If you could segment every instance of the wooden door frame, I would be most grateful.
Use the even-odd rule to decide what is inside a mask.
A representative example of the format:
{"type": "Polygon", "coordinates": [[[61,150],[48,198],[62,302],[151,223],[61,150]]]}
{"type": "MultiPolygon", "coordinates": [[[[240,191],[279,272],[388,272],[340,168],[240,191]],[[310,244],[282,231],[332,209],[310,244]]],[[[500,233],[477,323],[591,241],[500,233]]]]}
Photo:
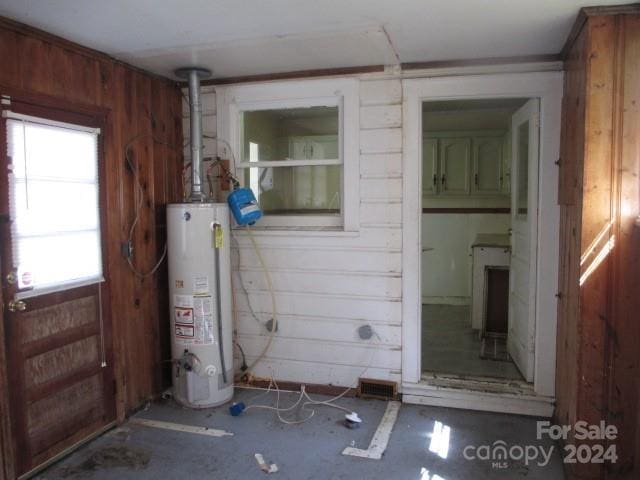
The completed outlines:
{"type": "MultiPolygon", "coordinates": [[[[106,162],[105,147],[108,143],[112,134],[109,121],[110,109],[66,101],[55,97],[17,90],[0,85],[0,94],[2,98],[1,110],[11,110],[19,113],[52,120],[100,128],[98,148],[99,205],[105,205],[107,192],[105,186],[108,173],[106,162]]],[[[0,374],[0,435],[9,434],[9,442],[0,444],[4,458],[3,467],[6,478],[12,478],[17,474],[19,467],[15,416],[11,412],[12,397],[13,391],[9,387],[6,365],[17,362],[15,358],[9,358],[6,317],[4,313],[4,302],[0,314],[0,360],[7,359],[2,362],[0,374]]],[[[104,281],[98,286],[102,300],[101,305],[105,362],[111,367],[106,370],[105,385],[114,387],[105,389],[105,394],[114,396],[113,402],[106,405],[105,413],[109,419],[115,421],[116,417],[115,394],[115,376],[113,330],[111,315],[109,269],[107,242],[109,235],[105,208],[100,208],[101,248],[104,281]]],[[[2,197],[0,201],[0,213],[4,214],[0,222],[0,258],[5,261],[11,258],[8,197],[2,197]]],[[[6,138],[6,119],[0,118],[0,147],[6,156],[7,151],[6,138]]],[[[0,185],[8,192],[8,173],[3,171],[0,175],[0,185]]],[[[0,300],[4,290],[0,287],[0,300]]],[[[47,297],[56,293],[42,294],[47,297]]],[[[4,278],[0,278],[0,282],[4,285],[4,278]]],[[[38,296],[29,301],[35,301],[38,296]]],[[[35,470],[41,468],[36,465],[35,470]]]]}
{"type": "MultiPolygon", "coordinates": [[[[420,266],[421,230],[422,199],[421,192],[421,168],[422,102],[440,100],[494,98],[539,98],[541,107],[538,221],[537,243],[538,247],[536,297],[536,361],[533,387],[536,395],[553,398],[555,394],[555,377],[557,301],[559,234],[559,208],[557,202],[558,169],[556,163],[559,157],[561,108],[563,84],[563,73],[559,71],[450,76],[403,80],[403,181],[402,312],[403,345],[402,352],[402,374],[403,388],[414,391],[421,378],[421,299],[420,266]]],[[[468,408],[473,408],[473,402],[468,402],[468,408]]]]}
{"type": "MultiPolygon", "coordinates": [[[[4,317],[4,302],[2,288],[0,288],[0,397],[0,453],[2,457],[0,465],[0,478],[7,480],[15,477],[15,456],[11,420],[9,398],[9,385],[6,359],[4,317]]],[[[0,236],[0,271],[2,271],[2,256],[3,246],[2,239],[0,236]]],[[[2,224],[8,221],[8,216],[1,215],[0,220],[0,229],[3,228],[2,224]]],[[[4,132],[1,127],[0,132],[4,132]]]]}

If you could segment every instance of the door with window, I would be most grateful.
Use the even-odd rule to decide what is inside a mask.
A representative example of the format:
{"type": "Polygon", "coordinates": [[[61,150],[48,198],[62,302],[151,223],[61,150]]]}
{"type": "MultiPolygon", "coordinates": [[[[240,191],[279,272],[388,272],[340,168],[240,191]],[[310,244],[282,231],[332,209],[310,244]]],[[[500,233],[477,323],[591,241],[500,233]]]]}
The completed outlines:
{"type": "Polygon", "coordinates": [[[509,308],[508,351],[527,382],[532,382],[534,378],[535,340],[535,319],[537,236],[538,175],[539,135],[539,99],[531,99],[512,116],[512,132],[511,247],[509,308]]]}
{"type": "Polygon", "coordinates": [[[2,227],[2,280],[11,419],[18,474],[28,472],[105,427],[115,419],[114,390],[109,315],[105,307],[108,294],[104,283],[99,181],[101,142],[100,133],[101,117],[45,108],[13,100],[4,103],[0,122],[2,183],[8,187],[3,190],[0,206],[9,219],[2,227]]]}

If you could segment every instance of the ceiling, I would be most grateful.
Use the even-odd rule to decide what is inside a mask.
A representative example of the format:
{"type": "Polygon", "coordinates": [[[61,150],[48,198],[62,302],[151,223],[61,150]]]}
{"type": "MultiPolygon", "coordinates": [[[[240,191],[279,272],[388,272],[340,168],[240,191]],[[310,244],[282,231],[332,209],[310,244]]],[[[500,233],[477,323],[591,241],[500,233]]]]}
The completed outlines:
{"type": "Polygon", "coordinates": [[[315,69],[400,63],[559,53],[580,8],[595,3],[599,5],[634,3],[623,0],[403,0],[138,0],[19,0],[0,0],[0,14],[109,54],[128,63],[170,77],[174,68],[196,64],[210,68],[216,78],[315,69]]]}

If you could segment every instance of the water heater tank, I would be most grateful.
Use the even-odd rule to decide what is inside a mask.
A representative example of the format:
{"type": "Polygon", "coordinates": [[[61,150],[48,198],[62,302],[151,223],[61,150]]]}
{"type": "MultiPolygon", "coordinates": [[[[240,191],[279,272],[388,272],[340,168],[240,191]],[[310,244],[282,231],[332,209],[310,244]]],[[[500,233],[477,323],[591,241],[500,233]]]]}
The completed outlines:
{"type": "Polygon", "coordinates": [[[172,354],[174,366],[173,375],[173,395],[178,402],[188,407],[203,408],[219,405],[231,399],[233,390],[232,317],[230,274],[230,222],[228,205],[220,203],[185,203],[167,205],[169,282],[172,354]]]}

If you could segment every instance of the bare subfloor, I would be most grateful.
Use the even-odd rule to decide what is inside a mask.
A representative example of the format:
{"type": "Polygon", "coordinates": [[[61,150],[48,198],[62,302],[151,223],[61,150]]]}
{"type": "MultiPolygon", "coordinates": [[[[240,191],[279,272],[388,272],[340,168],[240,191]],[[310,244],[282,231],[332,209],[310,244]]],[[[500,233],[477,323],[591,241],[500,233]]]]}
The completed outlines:
{"type": "MultiPolygon", "coordinates": [[[[214,437],[154,428],[127,423],[98,438],[39,475],[40,479],[173,479],[206,480],[265,479],[368,479],[455,480],[507,479],[550,480],[563,478],[561,455],[549,439],[536,440],[536,419],[518,416],[409,405],[402,405],[386,451],[381,460],[375,460],[345,456],[340,453],[348,446],[366,449],[386,408],[385,401],[342,398],[337,403],[357,411],[364,421],[361,429],[351,430],[342,425],[343,412],[325,407],[316,407],[316,414],[304,424],[286,425],[279,422],[272,410],[253,409],[236,418],[229,415],[228,406],[202,410],[185,409],[170,401],[155,403],[135,417],[230,431],[234,436],[214,437]],[[522,458],[497,462],[492,460],[466,459],[464,453],[469,457],[478,457],[476,447],[491,446],[500,439],[510,447],[543,446],[545,450],[554,449],[548,465],[540,466],[541,456],[526,463],[522,458]],[[259,469],[254,456],[260,452],[268,463],[277,463],[278,473],[266,474],[259,469]]],[[[236,398],[250,405],[257,392],[236,389],[236,398]]],[[[281,396],[281,404],[291,405],[298,395],[288,393],[281,396]]],[[[273,404],[276,396],[273,392],[254,401],[273,404]]]]}
{"type": "Polygon", "coordinates": [[[480,358],[481,344],[477,331],[471,329],[471,325],[469,306],[424,304],[422,308],[422,370],[436,373],[475,376],[494,377],[520,381],[524,380],[513,362],[492,360],[480,358]]]}

